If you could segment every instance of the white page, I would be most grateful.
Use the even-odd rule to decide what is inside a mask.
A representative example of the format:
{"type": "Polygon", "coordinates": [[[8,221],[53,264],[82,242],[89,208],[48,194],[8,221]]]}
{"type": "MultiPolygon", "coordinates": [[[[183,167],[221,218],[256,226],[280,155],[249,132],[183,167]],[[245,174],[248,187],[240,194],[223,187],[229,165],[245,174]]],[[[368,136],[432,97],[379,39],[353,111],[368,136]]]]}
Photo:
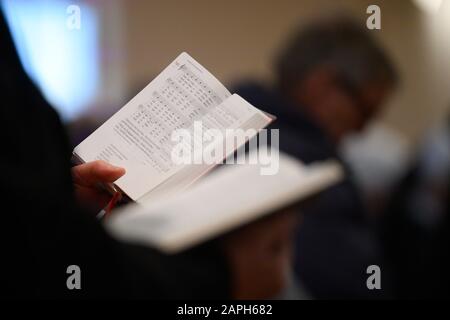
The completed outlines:
{"type": "MultiPolygon", "coordinates": [[[[170,139],[173,130],[188,127],[194,121],[202,118],[229,97],[230,93],[218,80],[186,53],[182,54],[136,96],[76,148],[73,152],[85,162],[101,159],[126,169],[126,174],[115,183],[129,195],[134,201],[182,168],[173,164],[170,157],[170,151],[172,147],[170,139]]],[[[206,123],[213,125],[217,124],[213,116],[208,116],[206,123]]]]}
{"type": "Polygon", "coordinates": [[[296,160],[284,154],[280,154],[280,169],[276,175],[260,175],[260,165],[226,165],[210,175],[204,178],[194,186],[181,194],[171,198],[154,199],[147,207],[135,204],[125,208],[112,215],[110,219],[106,220],[105,227],[118,239],[150,245],[168,253],[174,253],[188,248],[277,210],[299,201],[332,185],[342,179],[343,173],[342,169],[338,163],[331,161],[305,166],[296,160]]]}
{"type": "MultiPolygon", "coordinates": [[[[207,173],[220,163],[237,149],[243,146],[250,139],[256,136],[260,129],[266,127],[273,119],[250,104],[244,99],[236,94],[234,94],[212,110],[211,114],[206,114],[202,119],[203,126],[202,131],[211,128],[218,129],[222,134],[224,138],[220,141],[216,141],[208,144],[204,143],[203,148],[207,154],[210,150],[219,149],[222,151],[214,164],[204,162],[187,166],[177,172],[177,174],[170,177],[155,188],[136,201],[144,205],[150,202],[156,197],[168,196],[184,190],[195,182],[201,177],[207,173]],[[233,133],[227,134],[228,129],[254,129],[246,132],[245,140],[236,141],[230,138],[234,138],[233,133]],[[227,150],[226,146],[226,138],[235,141],[227,150]],[[227,120],[224,124],[215,122],[218,114],[222,121],[227,120]]],[[[193,146],[190,147],[194,153],[193,146]]]]}

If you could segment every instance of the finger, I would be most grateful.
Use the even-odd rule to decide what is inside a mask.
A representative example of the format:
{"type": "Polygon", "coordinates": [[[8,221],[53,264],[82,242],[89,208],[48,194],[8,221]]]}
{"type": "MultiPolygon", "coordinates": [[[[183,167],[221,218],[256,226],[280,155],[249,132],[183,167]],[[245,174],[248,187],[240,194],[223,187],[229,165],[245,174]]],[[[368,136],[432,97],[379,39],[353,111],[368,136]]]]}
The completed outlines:
{"type": "Polygon", "coordinates": [[[111,198],[111,197],[108,193],[99,191],[95,191],[90,187],[86,187],[77,185],[75,189],[75,194],[77,198],[81,204],[94,212],[97,212],[103,208],[107,205],[111,198]]]}
{"type": "Polygon", "coordinates": [[[101,160],[90,162],[80,165],[76,166],[72,168],[72,175],[75,182],[76,183],[83,186],[94,186],[100,183],[106,183],[113,182],[125,174],[125,169],[120,167],[115,166],[101,160]]]}

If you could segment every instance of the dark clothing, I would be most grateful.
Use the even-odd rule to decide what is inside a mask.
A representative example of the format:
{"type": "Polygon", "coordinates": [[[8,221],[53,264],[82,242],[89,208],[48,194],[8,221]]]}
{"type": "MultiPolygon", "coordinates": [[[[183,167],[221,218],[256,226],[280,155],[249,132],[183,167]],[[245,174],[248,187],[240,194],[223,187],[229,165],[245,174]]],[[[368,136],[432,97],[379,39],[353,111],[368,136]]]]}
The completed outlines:
{"type": "Polygon", "coordinates": [[[1,288],[0,297],[90,297],[209,298],[226,297],[228,291],[226,265],[219,254],[204,248],[174,256],[166,256],[148,248],[117,243],[105,232],[92,213],[84,212],[77,206],[73,194],[69,160],[71,153],[67,143],[65,133],[56,113],[45,101],[22,70],[3,17],[0,12],[0,79],[1,101],[0,113],[2,122],[0,127],[2,143],[0,160],[2,172],[0,176],[0,190],[2,198],[2,230],[0,238],[2,261],[0,265],[1,288]],[[78,265],[81,269],[81,290],[67,290],[66,281],[69,276],[66,272],[69,265],[78,265]]]}
{"type": "MultiPolygon", "coordinates": [[[[450,298],[450,278],[449,274],[450,260],[450,195],[445,199],[434,195],[433,201],[438,202],[442,205],[441,212],[437,211],[435,206],[431,206],[427,203],[426,207],[418,201],[424,192],[430,192],[420,173],[422,162],[418,161],[407,173],[394,190],[388,206],[380,220],[380,232],[385,255],[391,266],[393,277],[393,290],[396,297],[401,299],[450,298]],[[440,214],[440,219],[430,223],[429,219],[435,216],[440,214]]],[[[446,190],[450,190],[450,178],[446,190]]]]}
{"type": "Polygon", "coordinates": [[[338,185],[322,193],[302,209],[304,217],[296,235],[295,273],[315,298],[366,298],[381,294],[367,289],[366,282],[368,276],[365,271],[370,264],[382,265],[378,257],[378,246],[366,220],[364,207],[357,189],[352,181],[350,172],[340,158],[333,144],[319,127],[301,111],[300,107],[292,104],[276,92],[270,91],[258,85],[251,84],[238,87],[236,92],[255,106],[275,115],[277,119],[270,128],[279,129],[280,137],[280,150],[292,155],[306,163],[334,158],[340,160],[347,172],[347,179],[338,185]]]}

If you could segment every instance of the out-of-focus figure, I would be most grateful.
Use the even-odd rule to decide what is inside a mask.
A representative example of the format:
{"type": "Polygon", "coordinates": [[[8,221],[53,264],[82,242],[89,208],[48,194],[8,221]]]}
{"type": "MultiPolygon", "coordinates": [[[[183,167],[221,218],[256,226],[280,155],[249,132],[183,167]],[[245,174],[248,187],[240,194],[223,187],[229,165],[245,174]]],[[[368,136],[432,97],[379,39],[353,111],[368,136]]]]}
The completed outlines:
{"type": "Polygon", "coordinates": [[[392,266],[395,297],[406,298],[436,298],[449,297],[450,279],[448,275],[450,255],[450,222],[449,217],[450,204],[450,116],[446,122],[436,125],[428,134],[423,141],[413,165],[398,185],[390,204],[382,220],[381,227],[386,255],[392,266]]]}
{"type": "MultiPolygon", "coordinates": [[[[274,88],[270,89],[258,84],[245,84],[238,87],[237,92],[253,104],[278,116],[272,128],[280,128],[280,148],[307,163],[330,158],[342,159],[337,150],[341,139],[349,133],[362,129],[377,113],[397,83],[397,75],[389,59],[364,27],[364,23],[357,23],[345,17],[337,17],[319,20],[300,29],[281,52],[276,63],[277,80],[274,88]]],[[[298,230],[296,240],[295,273],[314,298],[367,298],[385,296],[388,288],[384,285],[382,290],[369,290],[366,285],[367,267],[374,264],[380,266],[386,281],[387,275],[382,260],[379,243],[371,227],[360,195],[353,181],[351,173],[347,167],[347,179],[341,184],[324,193],[303,210],[304,216],[303,224],[298,230]]]]}

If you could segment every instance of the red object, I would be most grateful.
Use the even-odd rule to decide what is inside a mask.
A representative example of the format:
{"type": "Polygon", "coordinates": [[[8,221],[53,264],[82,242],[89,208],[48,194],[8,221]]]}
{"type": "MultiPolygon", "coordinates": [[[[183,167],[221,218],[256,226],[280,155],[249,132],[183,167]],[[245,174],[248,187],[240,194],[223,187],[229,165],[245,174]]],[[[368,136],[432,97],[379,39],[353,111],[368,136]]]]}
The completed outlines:
{"type": "Polygon", "coordinates": [[[119,192],[115,192],[113,195],[113,196],[105,208],[105,213],[104,217],[108,216],[111,212],[116,206],[119,201],[121,200],[122,196],[123,195],[119,192]]]}

